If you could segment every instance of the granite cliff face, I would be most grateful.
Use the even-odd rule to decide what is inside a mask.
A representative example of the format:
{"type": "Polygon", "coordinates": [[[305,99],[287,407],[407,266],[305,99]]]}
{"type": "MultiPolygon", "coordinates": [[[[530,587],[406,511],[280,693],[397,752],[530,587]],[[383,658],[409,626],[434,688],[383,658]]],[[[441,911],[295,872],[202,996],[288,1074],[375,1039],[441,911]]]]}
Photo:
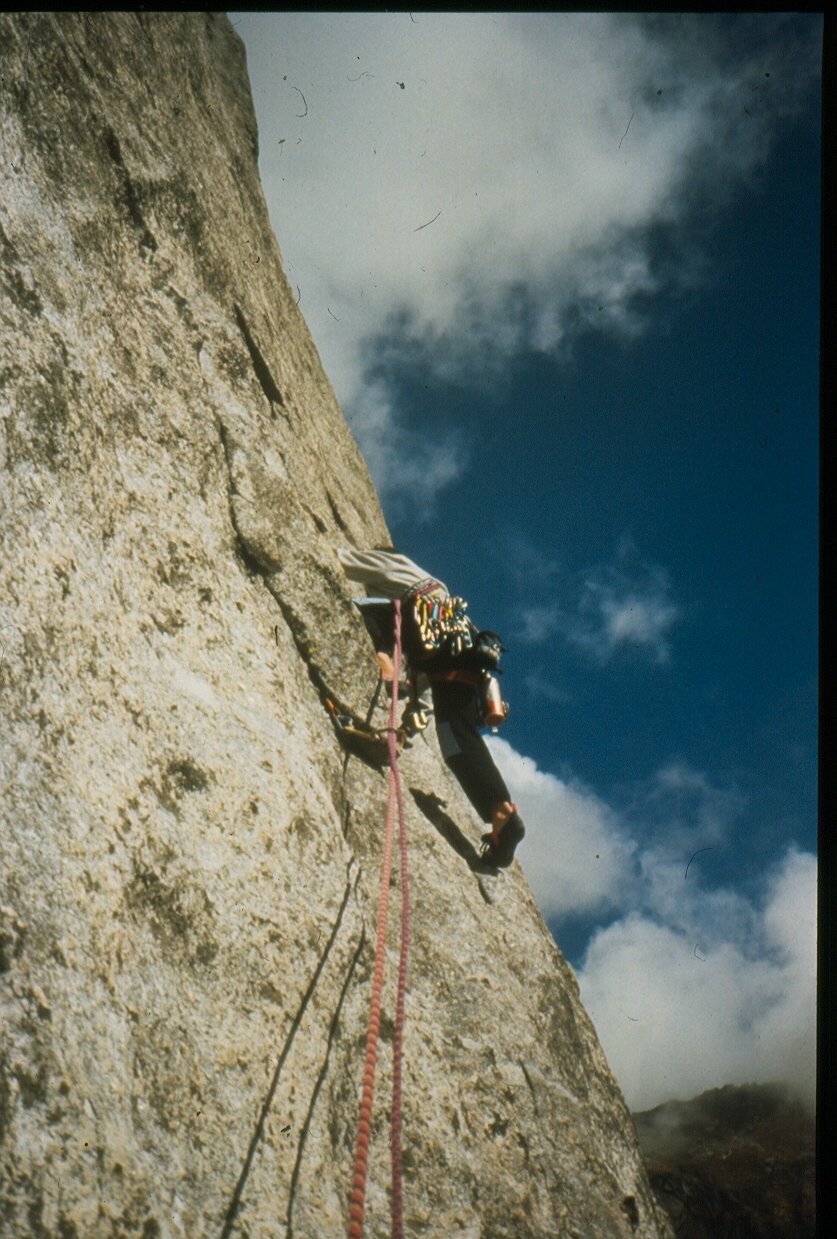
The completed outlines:
{"type": "MultiPolygon", "coordinates": [[[[383,777],[340,750],[313,683],[321,675],[344,698],[365,709],[375,682],[375,660],[334,555],[336,546],[389,540],[376,495],[284,275],[257,177],[257,137],[241,42],[220,14],[0,14],[2,121],[0,370],[0,1235],[69,1239],[235,1235],[316,1239],[344,1233],[369,996],[385,791],[383,777]]],[[[433,737],[419,739],[403,759],[412,853],[413,940],[405,1050],[406,1233],[431,1239],[651,1238],[671,1234],[649,1190],[631,1120],[580,1002],[574,978],[543,924],[519,867],[490,879],[473,868],[480,825],[445,770],[433,737]]],[[[367,1235],[388,1235],[388,1084],[395,946],[390,956],[367,1214],[367,1235]]]]}

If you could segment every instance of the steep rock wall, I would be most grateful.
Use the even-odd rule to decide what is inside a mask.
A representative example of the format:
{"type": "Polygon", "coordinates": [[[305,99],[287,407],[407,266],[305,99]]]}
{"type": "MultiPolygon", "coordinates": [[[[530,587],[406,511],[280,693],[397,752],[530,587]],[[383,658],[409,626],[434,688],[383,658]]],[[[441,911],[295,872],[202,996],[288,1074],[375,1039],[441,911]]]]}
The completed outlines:
{"type": "MultiPolygon", "coordinates": [[[[0,414],[0,1167],[0,1235],[69,1239],[111,1236],[321,1236],[344,1234],[370,984],[385,781],[339,748],[313,682],[321,675],[346,699],[365,707],[376,679],[374,658],[335,558],[335,546],[389,540],[377,498],[282,270],[257,175],[257,136],[241,42],[220,14],[0,14],[2,116],[0,414]]],[[[542,922],[520,869],[489,879],[473,868],[480,825],[445,770],[433,736],[420,739],[403,759],[412,850],[413,944],[405,1051],[406,1233],[431,1239],[667,1236],[647,1184],[630,1118],[579,1000],[575,980],[542,922]]],[[[366,1234],[388,1235],[388,1121],[394,946],[390,953],[366,1234]]]]}

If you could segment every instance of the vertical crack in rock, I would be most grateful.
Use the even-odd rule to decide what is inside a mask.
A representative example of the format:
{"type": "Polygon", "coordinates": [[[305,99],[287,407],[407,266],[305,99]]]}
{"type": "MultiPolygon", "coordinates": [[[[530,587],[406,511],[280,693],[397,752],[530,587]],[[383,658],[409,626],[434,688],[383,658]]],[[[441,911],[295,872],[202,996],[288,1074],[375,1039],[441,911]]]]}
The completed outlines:
{"type": "Polygon", "coordinates": [[[340,1016],[347,991],[366,941],[366,935],[364,927],[348,968],[328,1031],[325,1056],[316,1080],[307,1112],[300,1132],[297,1149],[297,1154],[290,1182],[286,1220],[286,1239],[293,1239],[293,1209],[295,1201],[305,1144],[318,1097],[327,1073],[331,1052],[338,1028],[340,1016]]]}
{"type": "Polygon", "coordinates": [[[250,575],[260,577],[279,608],[299,654],[308,671],[309,677],[320,695],[330,692],[318,667],[311,657],[309,644],[303,623],[278,593],[270,578],[281,569],[281,565],[260,548],[256,548],[241,530],[235,508],[235,497],[241,498],[235,487],[232,464],[232,447],[229,433],[224,423],[219,418],[218,425],[227,475],[227,492],[230,520],[234,538],[236,554],[250,575]]]}
{"type": "Polygon", "coordinates": [[[336,523],[342,532],[349,536],[350,532],[329,490],[326,489],[326,496],[336,523]]]}
{"type": "MultiPolygon", "coordinates": [[[[312,685],[322,703],[326,697],[338,702],[337,696],[326,682],[319,666],[312,657],[310,644],[304,623],[279,593],[272,578],[282,566],[259,548],[255,548],[241,531],[235,509],[235,497],[241,498],[235,488],[232,464],[232,449],[229,432],[219,417],[218,426],[226,470],[226,485],[230,522],[233,533],[236,554],[250,577],[259,577],[279,609],[312,685]]],[[[349,757],[346,753],[342,765],[342,783],[343,803],[340,808],[343,837],[348,841],[348,822],[350,810],[347,801],[345,785],[349,757]]]]}
{"type": "Polygon", "coordinates": [[[241,531],[235,509],[234,498],[242,498],[235,489],[232,467],[232,450],[229,433],[223,423],[219,418],[218,427],[227,473],[227,492],[230,520],[234,536],[236,553],[250,576],[259,576],[267,583],[266,578],[280,569],[281,565],[259,548],[255,548],[241,531]]]}
{"type": "MultiPolygon", "coordinates": [[[[339,933],[347,905],[359,879],[359,869],[353,881],[351,877],[352,859],[348,863],[346,886],[337,917],[326,945],[320,957],[294,1017],[261,1108],[254,1132],[247,1151],[238,1180],[226,1212],[220,1239],[229,1239],[236,1218],[255,1154],[263,1133],[265,1124],[284,1066],[317,984],[339,933]]],[[[365,931],[362,931],[360,944],[355,953],[350,971],[351,976],[365,938],[365,931]]],[[[335,1024],[333,1019],[329,1034],[329,1045],[335,1024]]],[[[346,987],[345,985],[340,998],[341,1005],[346,987]]]]}
{"type": "Polygon", "coordinates": [[[268,583],[268,587],[281,611],[286,625],[290,633],[301,659],[306,667],[309,678],[321,700],[325,697],[336,698],[326,681],[319,666],[313,658],[307,632],[303,623],[284,599],[282,599],[268,583]]]}
{"type": "Polygon", "coordinates": [[[309,516],[318,532],[322,534],[327,534],[327,528],[325,524],[313,509],[307,504],[303,503],[302,506],[309,516]]]}
{"type": "Polygon", "coordinates": [[[524,1062],[521,1060],[520,1065],[525,1079],[532,1097],[533,1105],[536,1117],[540,1119],[540,1114],[536,1092],[532,1078],[524,1062]]]}
{"type": "Polygon", "coordinates": [[[104,134],[105,145],[109,155],[121,174],[122,182],[121,202],[117,203],[124,207],[132,224],[140,235],[139,245],[141,250],[157,251],[156,239],[149,229],[142,213],[136,188],[125,164],[119,140],[112,127],[106,127],[104,134]]]}
{"type": "MultiPolygon", "coordinates": [[[[348,836],[350,827],[351,813],[351,806],[348,801],[348,799],[345,800],[342,818],[342,831],[344,839],[348,840],[348,836]]],[[[345,766],[344,768],[344,782],[345,780],[345,766]]]]}
{"type": "Polygon", "coordinates": [[[268,365],[251,332],[241,309],[238,304],[234,304],[234,309],[236,321],[250,355],[256,377],[271,407],[275,404],[279,406],[287,418],[283,395],[268,365]]]}
{"type": "Polygon", "coordinates": [[[635,1195],[626,1195],[621,1202],[620,1208],[631,1226],[632,1230],[636,1230],[640,1222],[640,1216],[635,1195]]]}
{"type": "Polygon", "coordinates": [[[227,493],[230,521],[234,537],[236,554],[250,576],[259,576],[280,610],[287,628],[307,671],[310,680],[322,701],[326,696],[340,704],[336,695],[327,683],[319,666],[312,656],[312,648],[305,625],[284,598],[280,595],[272,578],[283,566],[260,547],[254,545],[241,530],[235,508],[235,498],[243,499],[235,487],[232,458],[232,447],[229,432],[219,417],[218,426],[227,475],[227,493]]]}

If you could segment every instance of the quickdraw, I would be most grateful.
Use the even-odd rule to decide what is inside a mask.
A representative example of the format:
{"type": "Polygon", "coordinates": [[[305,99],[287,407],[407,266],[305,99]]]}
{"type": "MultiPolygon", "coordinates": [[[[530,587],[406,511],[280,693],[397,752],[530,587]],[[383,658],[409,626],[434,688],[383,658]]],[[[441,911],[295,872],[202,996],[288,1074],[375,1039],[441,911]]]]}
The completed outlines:
{"type": "Polygon", "coordinates": [[[409,599],[412,605],[413,619],[421,650],[419,654],[429,655],[442,650],[454,657],[473,647],[476,630],[467,615],[468,603],[464,599],[447,595],[435,581],[410,594],[409,599]]]}
{"type": "MultiPolygon", "coordinates": [[[[387,729],[374,728],[331,698],[324,698],[324,705],[331,718],[339,741],[345,750],[374,768],[379,769],[389,763],[389,741],[387,729]]],[[[407,730],[402,726],[397,729],[396,739],[399,754],[407,744],[407,730]]]]}

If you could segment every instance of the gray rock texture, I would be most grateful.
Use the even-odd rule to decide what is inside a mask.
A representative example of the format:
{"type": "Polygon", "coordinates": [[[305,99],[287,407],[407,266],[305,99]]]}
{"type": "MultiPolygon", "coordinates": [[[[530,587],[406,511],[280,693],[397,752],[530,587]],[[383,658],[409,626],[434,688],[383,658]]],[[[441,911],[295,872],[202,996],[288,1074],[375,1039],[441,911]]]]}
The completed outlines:
{"type": "MultiPolygon", "coordinates": [[[[258,180],[256,128],[241,41],[220,14],[0,14],[0,272],[0,1215],[0,1235],[44,1239],[209,1236],[316,1239],[345,1233],[370,986],[387,781],[340,748],[316,688],[321,678],[362,711],[375,687],[376,661],[335,558],[335,546],[389,541],[379,502],[282,269],[258,180]]],[[[446,771],[432,735],[420,738],[402,759],[411,846],[412,947],[405,1041],[404,1153],[406,1234],[431,1239],[589,1239],[670,1235],[649,1191],[631,1119],[579,999],[576,982],[542,921],[519,867],[494,877],[479,874],[474,848],[482,828],[446,771]]],[[[388,1106],[398,903],[396,878],[365,1233],[389,1235],[388,1106]]]]}

